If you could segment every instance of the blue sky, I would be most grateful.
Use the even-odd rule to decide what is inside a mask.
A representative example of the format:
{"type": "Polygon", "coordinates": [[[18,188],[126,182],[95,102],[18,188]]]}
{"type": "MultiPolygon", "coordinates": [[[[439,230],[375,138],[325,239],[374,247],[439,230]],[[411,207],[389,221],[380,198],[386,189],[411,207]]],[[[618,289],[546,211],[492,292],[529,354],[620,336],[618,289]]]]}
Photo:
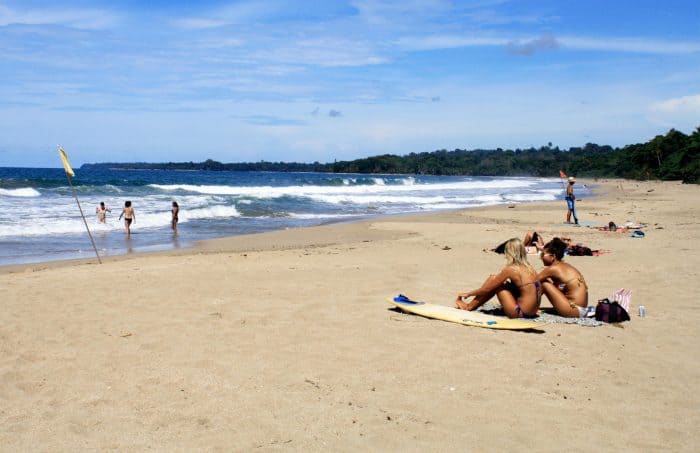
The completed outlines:
{"type": "Polygon", "coordinates": [[[700,3],[696,1],[507,1],[503,0],[303,1],[66,1],[0,0],[0,166],[58,166],[56,144],[62,144],[75,164],[109,161],[199,161],[209,158],[225,162],[269,160],[329,162],[386,153],[402,154],[440,149],[510,148],[540,146],[549,142],[564,148],[592,142],[617,146],[645,141],[673,127],[689,134],[700,124],[700,3]]]}

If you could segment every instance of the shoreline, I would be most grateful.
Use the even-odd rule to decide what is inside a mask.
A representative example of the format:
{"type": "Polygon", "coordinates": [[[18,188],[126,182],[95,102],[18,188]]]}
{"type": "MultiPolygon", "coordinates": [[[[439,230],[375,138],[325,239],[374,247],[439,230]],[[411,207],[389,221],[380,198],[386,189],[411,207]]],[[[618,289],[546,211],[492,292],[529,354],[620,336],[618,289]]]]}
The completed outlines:
{"type": "MultiPolygon", "coordinates": [[[[694,451],[699,441],[700,363],[696,360],[700,318],[692,279],[700,265],[694,245],[700,238],[700,188],[675,182],[598,181],[607,193],[579,201],[580,219],[647,222],[645,238],[561,224],[566,212],[563,202],[532,203],[385,218],[209,240],[193,249],[117,257],[100,266],[73,262],[36,266],[0,274],[4,310],[0,311],[0,400],[0,444],[9,451],[44,450],[212,450],[243,449],[314,451],[463,451],[465,444],[476,450],[694,451]],[[474,288],[503,266],[503,256],[484,250],[535,228],[548,240],[560,234],[609,253],[594,257],[566,257],[586,277],[591,305],[621,287],[633,289],[631,320],[618,326],[587,327],[551,323],[538,333],[491,330],[426,319],[393,311],[386,299],[401,293],[417,299],[450,306],[457,292],[474,288]],[[637,305],[646,305],[646,318],[637,316],[637,305]]],[[[531,258],[538,271],[543,264],[531,258]]]]}
{"type": "MultiPolygon", "coordinates": [[[[207,243],[211,241],[218,242],[243,237],[255,237],[259,235],[270,235],[291,230],[302,230],[337,225],[370,222],[379,222],[400,217],[427,216],[458,212],[480,210],[501,207],[537,204],[558,203],[563,200],[555,200],[546,202],[539,201],[502,204],[424,212],[418,212],[382,215],[376,217],[364,216],[358,219],[341,219],[326,221],[316,225],[229,236],[200,240],[188,241],[186,246],[175,246],[170,243],[166,243],[144,246],[144,248],[157,249],[161,250],[153,250],[126,252],[113,255],[99,256],[103,262],[109,262],[149,255],[174,254],[178,255],[192,253],[196,253],[199,248],[208,249],[207,243]]],[[[94,255],[87,257],[59,259],[33,262],[0,264],[0,275],[4,273],[12,273],[66,266],[77,265],[98,264],[97,259],[94,255]]],[[[606,192],[602,191],[603,185],[598,181],[618,181],[616,180],[589,180],[584,178],[579,181],[587,185],[593,197],[603,196],[606,192]]],[[[251,240],[257,244],[259,240],[255,238],[251,240]]]]}

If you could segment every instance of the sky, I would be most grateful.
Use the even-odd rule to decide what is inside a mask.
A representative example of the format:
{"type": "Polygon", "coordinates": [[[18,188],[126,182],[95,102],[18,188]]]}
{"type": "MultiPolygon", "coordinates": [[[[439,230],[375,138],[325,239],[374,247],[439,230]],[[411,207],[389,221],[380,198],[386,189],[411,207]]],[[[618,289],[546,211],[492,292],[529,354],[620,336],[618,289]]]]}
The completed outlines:
{"type": "Polygon", "coordinates": [[[0,166],[60,167],[55,147],[61,144],[76,167],[85,162],[244,161],[332,162],[376,155],[459,149],[524,148],[551,144],[564,148],[592,143],[620,146],[646,141],[673,128],[688,134],[700,125],[700,1],[590,0],[513,1],[501,0],[450,0],[169,1],[0,0],[0,166]]]}

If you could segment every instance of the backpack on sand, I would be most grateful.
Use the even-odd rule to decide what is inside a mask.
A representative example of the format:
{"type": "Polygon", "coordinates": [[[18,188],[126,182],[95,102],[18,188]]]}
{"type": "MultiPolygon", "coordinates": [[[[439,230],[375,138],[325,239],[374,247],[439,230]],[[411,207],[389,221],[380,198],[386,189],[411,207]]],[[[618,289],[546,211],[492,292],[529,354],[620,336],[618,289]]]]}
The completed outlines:
{"type": "Polygon", "coordinates": [[[595,312],[595,318],[596,320],[608,323],[615,323],[629,321],[630,319],[628,312],[616,301],[611,301],[606,298],[605,299],[599,300],[595,312]]]}

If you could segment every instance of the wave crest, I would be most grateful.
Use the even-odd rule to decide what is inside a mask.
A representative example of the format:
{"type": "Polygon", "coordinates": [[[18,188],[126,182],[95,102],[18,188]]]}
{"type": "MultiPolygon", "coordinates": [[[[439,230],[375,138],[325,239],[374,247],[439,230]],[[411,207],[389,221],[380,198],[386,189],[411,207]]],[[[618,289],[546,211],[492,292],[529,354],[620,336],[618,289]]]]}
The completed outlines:
{"type": "Polygon", "coordinates": [[[40,192],[33,188],[28,188],[6,189],[0,189],[0,196],[33,198],[41,196],[40,192]]]}

